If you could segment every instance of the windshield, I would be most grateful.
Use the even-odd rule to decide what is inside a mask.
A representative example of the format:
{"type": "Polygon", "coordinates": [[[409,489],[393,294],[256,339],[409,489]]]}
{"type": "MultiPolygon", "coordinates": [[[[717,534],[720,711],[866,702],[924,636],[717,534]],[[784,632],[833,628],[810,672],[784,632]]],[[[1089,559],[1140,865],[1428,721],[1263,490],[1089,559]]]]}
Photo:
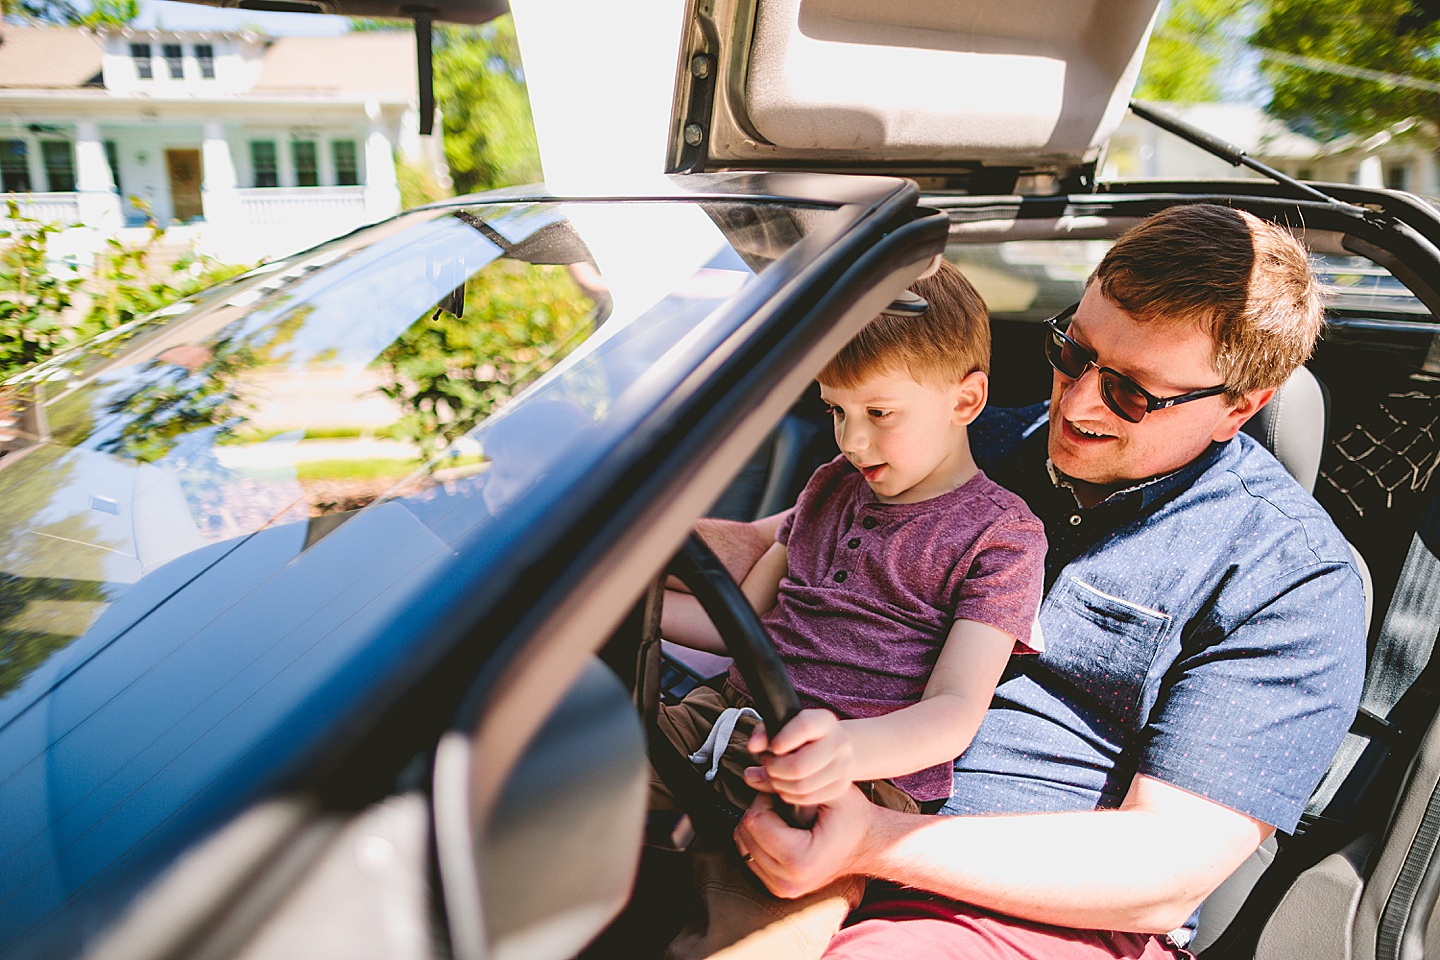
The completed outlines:
{"type": "Polygon", "coordinates": [[[94,624],[148,574],[189,555],[210,557],[262,529],[287,524],[302,552],[373,502],[399,500],[441,543],[452,544],[543,485],[577,437],[613,426],[628,397],[665,372],[666,359],[771,263],[805,239],[835,229],[834,210],[735,203],[529,203],[460,206],[417,211],[243,275],[9,381],[0,410],[0,702],[9,716],[161,599],[133,597],[121,622],[93,632],[94,624]]]}

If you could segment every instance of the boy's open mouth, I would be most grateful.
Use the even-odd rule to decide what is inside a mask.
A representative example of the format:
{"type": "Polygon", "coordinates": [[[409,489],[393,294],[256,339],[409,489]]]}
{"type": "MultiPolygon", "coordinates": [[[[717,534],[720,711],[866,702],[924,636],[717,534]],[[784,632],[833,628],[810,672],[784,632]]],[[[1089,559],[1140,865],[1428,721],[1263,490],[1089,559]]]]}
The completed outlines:
{"type": "Polygon", "coordinates": [[[874,482],[886,465],[882,463],[869,466],[856,465],[867,482],[874,482]]]}

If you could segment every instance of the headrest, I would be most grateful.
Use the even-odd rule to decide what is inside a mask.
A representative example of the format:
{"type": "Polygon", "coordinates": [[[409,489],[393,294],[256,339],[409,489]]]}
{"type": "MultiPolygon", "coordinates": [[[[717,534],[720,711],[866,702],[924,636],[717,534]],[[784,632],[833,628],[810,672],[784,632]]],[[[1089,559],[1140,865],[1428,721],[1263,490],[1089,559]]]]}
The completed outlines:
{"type": "Polygon", "coordinates": [[[1325,388],[1306,367],[1300,366],[1278,390],[1270,402],[1245,424],[1244,431],[1262,442],[1308,492],[1313,493],[1328,432],[1329,396],[1325,388]]]}

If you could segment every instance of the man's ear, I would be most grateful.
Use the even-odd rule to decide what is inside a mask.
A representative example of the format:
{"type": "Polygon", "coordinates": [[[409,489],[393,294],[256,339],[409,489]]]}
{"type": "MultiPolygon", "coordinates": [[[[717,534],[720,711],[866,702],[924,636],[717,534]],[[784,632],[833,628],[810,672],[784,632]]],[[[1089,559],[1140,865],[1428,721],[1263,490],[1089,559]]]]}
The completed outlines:
{"type": "Polygon", "coordinates": [[[982,412],[988,400],[988,375],[980,371],[973,371],[962,379],[958,385],[954,410],[956,420],[962,425],[968,425],[982,412]]]}
{"type": "Polygon", "coordinates": [[[1257,413],[1273,398],[1277,388],[1273,387],[1253,391],[1242,395],[1238,401],[1230,407],[1212,434],[1212,441],[1223,442],[1232,439],[1249,419],[1257,413]]]}

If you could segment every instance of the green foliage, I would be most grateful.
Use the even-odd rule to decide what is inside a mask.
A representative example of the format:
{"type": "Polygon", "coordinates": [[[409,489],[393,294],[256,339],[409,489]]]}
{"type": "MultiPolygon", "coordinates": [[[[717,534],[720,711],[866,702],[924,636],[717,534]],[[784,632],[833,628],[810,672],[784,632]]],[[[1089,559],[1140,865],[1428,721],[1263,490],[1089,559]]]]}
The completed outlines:
{"type": "Polygon", "coordinates": [[[478,28],[440,27],[436,29],[434,49],[435,96],[442,109],[446,156],[457,195],[537,180],[541,176],[539,155],[512,17],[506,15],[478,28]]]}
{"type": "Polygon", "coordinates": [[[140,246],[128,247],[113,238],[107,240],[106,250],[98,257],[92,280],[87,286],[93,298],[91,308],[76,332],[82,339],[114,328],[247,270],[245,265],[226,265],[190,252],[167,262],[160,253],[166,230],[152,221],[148,238],[140,246]]]}
{"type": "Polygon", "coordinates": [[[1219,99],[1220,91],[1217,75],[1225,61],[1220,51],[1228,30],[1234,27],[1247,7],[1254,6],[1252,0],[1175,0],[1169,7],[1147,46],[1135,95],[1143,99],[1191,102],[1209,102],[1219,99]]]}
{"type": "Polygon", "coordinates": [[[1267,58],[1262,67],[1274,88],[1269,112],[1323,139],[1347,133],[1369,134],[1414,116],[1440,123],[1440,58],[1440,23],[1418,15],[1418,5],[1402,0],[1272,0],[1252,40],[1255,45],[1300,57],[1320,70],[1267,58]],[[1347,67],[1381,72],[1419,81],[1419,87],[1343,74],[1347,67]]]}
{"type": "Polygon", "coordinates": [[[419,320],[377,358],[386,382],[379,388],[407,410],[395,428],[400,437],[416,444],[426,455],[471,429],[507,399],[558,362],[590,328],[591,303],[562,266],[534,266],[516,261],[499,259],[468,280],[463,321],[443,312],[419,320]]]}
{"type": "Polygon", "coordinates": [[[8,203],[9,230],[0,230],[0,296],[0,378],[37,363],[69,342],[70,335],[61,322],[62,313],[72,304],[72,295],[80,281],[75,278],[62,279],[52,275],[46,265],[49,239],[59,228],[20,215],[17,204],[12,201],[8,203]]]}
{"type": "Polygon", "coordinates": [[[396,173],[401,199],[401,207],[406,210],[451,196],[450,191],[443,187],[432,171],[418,164],[402,159],[396,159],[396,173]]]}
{"type": "Polygon", "coordinates": [[[243,271],[244,265],[227,265],[189,253],[168,261],[162,255],[163,229],[153,225],[145,243],[130,248],[111,238],[89,276],[57,277],[46,268],[50,239],[61,228],[19,215],[17,204],[10,202],[8,212],[9,230],[0,230],[0,379],[33,365],[74,344],[143,316],[243,271]],[[90,307],[83,317],[74,317],[80,303],[88,299],[90,307]]]}
{"type": "Polygon", "coordinates": [[[67,0],[0,0],[0,10],[6,19],[23,22],[34,22],[93,27],[108,26],[124,26],[134,21],[140,13],[138,0],[93,0],[88,11],[67,0]]]}

